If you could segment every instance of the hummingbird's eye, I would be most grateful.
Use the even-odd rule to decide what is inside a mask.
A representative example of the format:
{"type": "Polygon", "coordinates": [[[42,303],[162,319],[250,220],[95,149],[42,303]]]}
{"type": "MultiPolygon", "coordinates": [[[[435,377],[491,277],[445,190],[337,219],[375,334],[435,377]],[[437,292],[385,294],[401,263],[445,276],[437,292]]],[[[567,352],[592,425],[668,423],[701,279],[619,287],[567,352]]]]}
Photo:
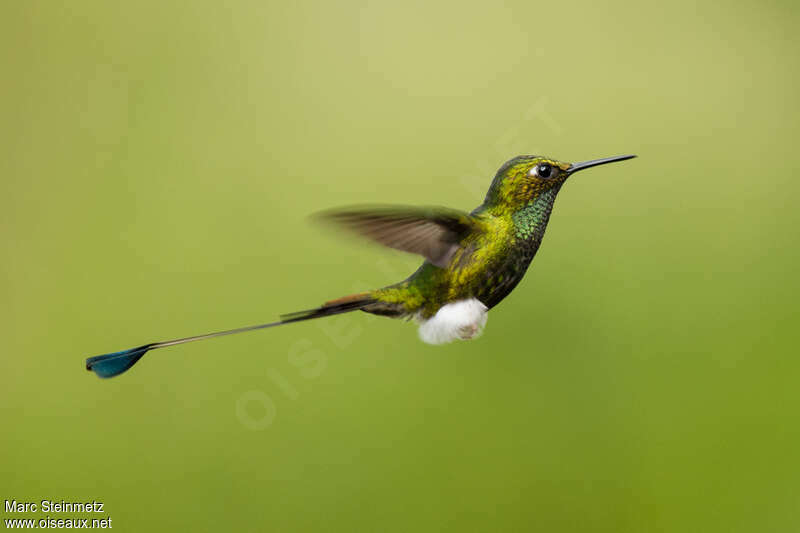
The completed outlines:
{"type": "Polygon", "coordinates": [[[545,163],[541,163],[534,168],[532,173],[539,178],[546,179],[550,178],[553,173],[551,165],[545,163]]]}

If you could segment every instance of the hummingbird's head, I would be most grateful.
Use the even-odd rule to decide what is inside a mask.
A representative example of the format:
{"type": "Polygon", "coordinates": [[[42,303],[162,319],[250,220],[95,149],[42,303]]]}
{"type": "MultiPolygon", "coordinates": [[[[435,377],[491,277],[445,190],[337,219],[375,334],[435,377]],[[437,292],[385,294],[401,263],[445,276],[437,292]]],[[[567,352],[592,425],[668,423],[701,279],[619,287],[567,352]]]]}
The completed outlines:
{"type": "Polygon", "coordinates": [[[569,177],[577,171],[604,164],[634,158],[634,155],[619,156],[574,163],[564,162],[542,156],[528,155],[515,157],[503,164],[497,172],[488,192],[485,201],[485,205],[504,207],[514,210],[524,207],[541,195],[545,193],[555,194],[569,177]]]}

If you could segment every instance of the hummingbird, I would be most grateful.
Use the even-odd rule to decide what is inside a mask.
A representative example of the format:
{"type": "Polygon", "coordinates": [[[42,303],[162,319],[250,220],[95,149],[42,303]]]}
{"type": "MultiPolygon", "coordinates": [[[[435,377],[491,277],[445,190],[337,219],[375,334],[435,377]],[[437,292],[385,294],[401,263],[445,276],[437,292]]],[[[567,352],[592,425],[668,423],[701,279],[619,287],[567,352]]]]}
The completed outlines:
{"type": "Polygon", "coordinates": [[[127,350],[91,357],[86,360],[86,368],[104,379],[126,372],[147,352],[154,349],[357,311],[394,318],[414,319],[419,322],[419,339],[430,344],[442,344],[458,340],[474,339],[481,334],[486,324],[489,310],[501,302],[521,281],[540,246],[558,193],[568,178],[577,172],[604,164],[632,159],[635,155],[625,155],[572,163],[534,155],[523,155],[512,158],[499,168],[481,205],[470,212],[441,207],[383,206],[341,208],[321,213],[318,218],[388,247],[422,256],[425,262],[404,281],[378,289],[349,295],[326,302],[319,307],[282,315],[278,321],[167,341],[151,343],[127,350]]]}

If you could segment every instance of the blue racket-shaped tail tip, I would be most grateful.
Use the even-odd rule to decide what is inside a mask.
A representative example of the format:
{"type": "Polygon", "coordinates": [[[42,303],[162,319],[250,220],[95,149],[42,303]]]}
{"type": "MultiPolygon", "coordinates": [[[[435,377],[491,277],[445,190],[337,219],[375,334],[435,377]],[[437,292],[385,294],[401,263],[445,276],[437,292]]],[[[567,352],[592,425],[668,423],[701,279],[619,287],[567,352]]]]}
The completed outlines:
{"type": "Polygon", "coordinates": [[[123,373],[133,366],[153,345],[150,344],[122,351],[87,358],[86,363],[86,369],[94,372],[101,378],[108,378],[116,376],[123,373]]]}

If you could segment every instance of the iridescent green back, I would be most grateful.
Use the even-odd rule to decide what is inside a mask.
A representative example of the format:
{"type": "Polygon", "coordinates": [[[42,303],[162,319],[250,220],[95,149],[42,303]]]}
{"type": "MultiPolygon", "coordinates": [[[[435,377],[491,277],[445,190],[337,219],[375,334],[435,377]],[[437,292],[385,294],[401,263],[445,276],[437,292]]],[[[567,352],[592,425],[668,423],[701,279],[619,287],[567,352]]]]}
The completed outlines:
{"type": "Polygon", "coordinates": [[[482,231],[471,233],[464,238],[447,268],[440,268],[426,262],[406,280],[398,284],[376,291],[373,295],[379,302],[369,311],[381,314],[402,315],[419,313],[424,317],[432,316],[444,303],[470,298],[477,298],[490,308],[496,305],[512,291],[522,278],[541,244],[557,193],[563,184],[566,175],[548,181],[529,176],[529,169],[543,161],[559,168],[567,168],[565,163],[534,156],[520,156],[505,163],[494,178],[484,201],[472,214],[481,224],[482,231]]]}

